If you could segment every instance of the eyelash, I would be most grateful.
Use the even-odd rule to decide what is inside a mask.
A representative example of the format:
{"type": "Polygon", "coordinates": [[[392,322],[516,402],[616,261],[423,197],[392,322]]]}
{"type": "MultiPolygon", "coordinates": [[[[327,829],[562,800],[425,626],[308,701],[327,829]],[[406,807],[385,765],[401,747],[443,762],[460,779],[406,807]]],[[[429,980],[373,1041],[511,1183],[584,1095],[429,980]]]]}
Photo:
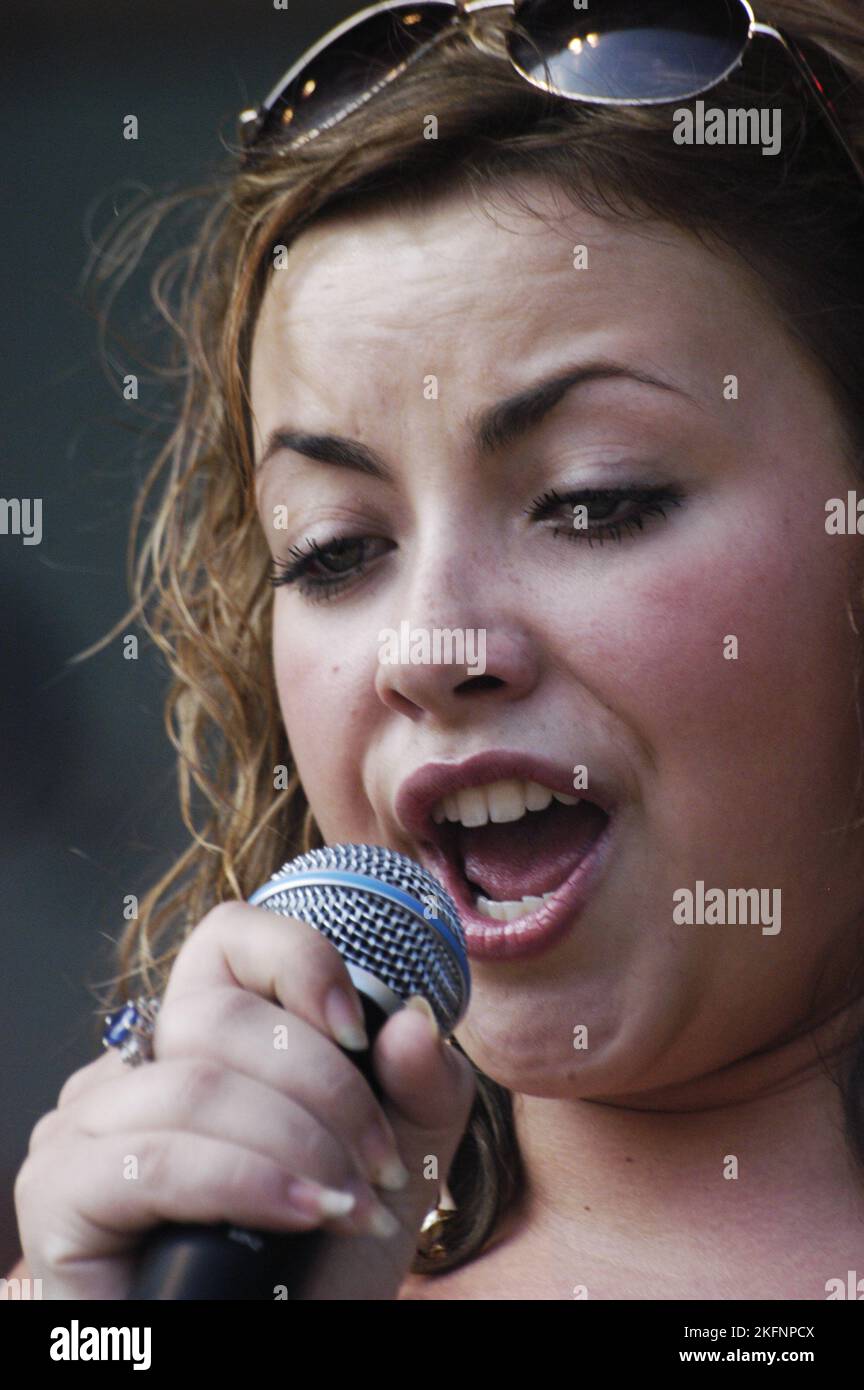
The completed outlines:
{"type": "Polygon", "coordinates": [[[582,489],[561,494],[553,488],[538,496],[524,512],[538,521],[544,519],[561,507],[568,506],[572,509],[574,505],[583,505],[590,509],[591,503],[629,501],[637,506],[635,513],[620,520],[609,522],[602,521],[587,529],[580,529],[573,526],[552,531],[553,536],[565,535],[572,540],[592,544],[595,540],[601,543],[606,539],[621,540],[624,534],[630,535],[643,530],[645,520],[650,517],[665,518],[669,507],[681,505],[685,495],[669,486],[624,487],[597,489],[582,489]]]}
{"type": "Polygon", "coordinates": [[[295,559],[288,564],[273,559],[270,583],[274,586],[296,584],[298,590],[303,596],[320,599],[329,599],[358,577],[357,572],[335,579],[322,579],[309,576],[308,572],[316,562],[326,567],[327,560],[344,553],[353,546],[360,546],[365,554],[372,542],[383,539],[354,536],[338,536],[321,543],[306,537],[305,547],[291,547],[289,552],[295,559]]]}
{"type": "MultiPolygon", "coordinates": [[[[610,539],[617,540],[643,530],[644,522],[649,517],[665,517],[668,507],[681,505],[684,495],[669,487],[622,487],[604,489],[583,489],[562,493],[552,488],[535,498],[524,513],[536,520],[544,520],[561,507],[579,505],[589,507],[596,502],[617,503],[628,501],[636,505],[636,512],[620,521],[602,522],[586,530],[571,526],[551,530],[554,537],[563,535],[574,541],[593,543],[610,539]]],[[[343,554],[354,546],[359,546],[365,555],[370,545],[383,537],[337,536],[321,543],[306,537],[305,547],[291,547],[292,563],[273,560],[269,581],[273,586],[294,585],[303,596],[319,600],[331,598],[359,577],[362,568],[342,577],[323,579],[308,574],[315,562],[326,568],[327,561],[343,554]]],[[[393,543],[383,542],[391,548],[393,543]]]]}

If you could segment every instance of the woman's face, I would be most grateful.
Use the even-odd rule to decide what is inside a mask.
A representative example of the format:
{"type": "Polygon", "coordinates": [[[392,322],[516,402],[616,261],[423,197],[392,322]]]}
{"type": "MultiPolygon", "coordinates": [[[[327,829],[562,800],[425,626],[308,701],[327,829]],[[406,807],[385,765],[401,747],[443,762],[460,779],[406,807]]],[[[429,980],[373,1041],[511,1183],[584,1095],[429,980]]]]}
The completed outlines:
{"type": "Polygon", "coordinates": [[[479,1067],[512,1089],[542,1096],[642,1096],[703,1075],[774,1041],[808,1017],[816,983],[836,998],[852,970],[859,906],[860,831],[847,832],[859,762],[853,691],[857,641],[845,608],[857,585],[856,538],[826,533],[826,502],[853,489],[838,418],[818,369],[782,327],[750,271],[667,224],[614,225],[556,201],[546,185],[524,182],[548,222],[499,205],[494,219],[456,192],[414,212],[366,212],[306,231],[271,281],[255,334],[251,381],[257,445],[259,514],[275,561],[304,571],[274,590],[273,655],[282,715],[306,794],[325,841],[386,844],[444,872],[429,839],[440,830],[450,875],[470,907],[473,995],[457,1037],[479,1067]],[[544,379],[599,360],[620,365],[621,375],[596,375],[507,415],[508,428],[474,436],[482,413],[544,379]],[[680,920],[703,892],[760,889],[758,921],[680,920]],[[564,889],[509,924],[474,906],[468,878],[493,902],[564,889]],[[524,781],[598,801],[610,817],[587,805],[525,810],[524,781]],[[268,450],[276,430],[349,438],[341,453],[300,440],[268,450]],[[494,823],[429,828],[447,793],[451,815],[494,823]],[[487,798],[457,790],[507,781],[487,798]]]}

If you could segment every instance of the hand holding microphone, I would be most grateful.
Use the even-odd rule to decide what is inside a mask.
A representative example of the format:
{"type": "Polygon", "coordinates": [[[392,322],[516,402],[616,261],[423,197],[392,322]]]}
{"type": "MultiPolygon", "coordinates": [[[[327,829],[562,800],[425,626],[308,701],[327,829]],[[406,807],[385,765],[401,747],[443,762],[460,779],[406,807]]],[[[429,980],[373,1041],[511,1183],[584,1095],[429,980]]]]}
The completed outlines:
{"type": "Polygon", "coordinates": [[[54,1298],[272,1297],[273,1284],[285,1285],[289,1298],[394,1298],[412,1262],[420,1224],[438,1192],[424,1175],[424,1160],[432,1153],[445,1177],[469,1117],[476,1086],[468,1059],[443,1044],[424,1015],[400,1006],[411,993],[427,997],[444,1032],[450,1032],[467,1004],[467,970],[458,919],[443,888],[410,859],[373,846],[335,846],[290,863],[252,898],[271,911],[240,903],[221,903],[194,929],[177,956],[157,1021],[154,1061],[128,1069],[113,1050],[69,1078],[54,1110],[37,1124],[15,1189],[26,1268],[54,1298]],[[360,1012],[358,985],[364,991],[375,1068],[366,1077],[339,1043],[339,993],[360,1012]],[[351,1210],[341,1216],[309,1181],[355,1197],[351,1210]],[[399,1152],[410,1177],[402,1190],[374,1185],[391,1179],[399,1152]],[[381,1200],[398,1222],[396,1234],[382,1236],[381,1200]],[[124,1162],[136,1160],[137,1178],[124,1180],[124,1162]]]}

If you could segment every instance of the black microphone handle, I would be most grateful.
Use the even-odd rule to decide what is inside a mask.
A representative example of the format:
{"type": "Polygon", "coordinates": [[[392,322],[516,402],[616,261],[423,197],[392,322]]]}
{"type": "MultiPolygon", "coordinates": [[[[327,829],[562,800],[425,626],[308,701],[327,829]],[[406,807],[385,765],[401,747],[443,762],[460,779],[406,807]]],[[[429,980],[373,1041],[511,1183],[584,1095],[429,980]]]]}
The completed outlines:
{"type": "MultiPolygon", "coordinates": [[[[153,1301],[176,1300],[274,1300],[274,1286],[284,1286],[288,1298],[302,1298],[302,1288],[321,1247],[330,1234],[318,1228],[296,1232],[253,1231],[228,1224],[166,1223],[158,1227],[144,1240],[133,1286],[128,1296],[130,1300],[153,1301]]],[[[378,1100],[382,1092],[372,1069],[371,1050],[377,1035],[388,1018],[383,1009],[359,990],[370,1049],[362,1052],[341,1049],[367,1079],[378,1100]]]]}

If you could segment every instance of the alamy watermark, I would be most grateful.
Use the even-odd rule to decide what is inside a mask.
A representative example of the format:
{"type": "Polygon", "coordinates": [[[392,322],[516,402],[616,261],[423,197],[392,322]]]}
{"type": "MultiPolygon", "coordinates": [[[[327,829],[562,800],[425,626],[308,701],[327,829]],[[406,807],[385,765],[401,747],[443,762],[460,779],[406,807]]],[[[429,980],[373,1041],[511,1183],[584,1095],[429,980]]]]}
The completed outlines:
{"type": "Polygon", "coordinates": [[[841,1300],[864,1301],[864,1277],[859,1277],[857,1270],[848,1270],[845,1279],[837,1277],[829,1279],[825,1283],[826,1300],[841,1300]]]}
{"type": "Polygon", "coordinates": [[[70,1326],[57,1326],[52,1329],[49,1356],[53,1361],[132,1361],[134,1371],[149,1369],[151,1364],[151,1327],[114,1326],[110,1327],[82,1326],[78,1319],[72,1319],[70,1326]]]}
{"type": "Polygon", "coordinates": [[[43,1282],[41,1278],[27,1278],[14,1277],[10,1278],[0,1278],[0,1299],[5,1300],[20,1301],[41,1300],[43,1296],[43,1282]]]}
{"type": "Polygon", "coordinates": [[[0,534],[21,536],[24,545],[37,545],[41,543],[42,535],[42,498],[0,498],[0,534]]]}
{"type": "Polygon", "coordinates": [[[743,145],[762,145],[762,155],[776,156],[780,151],[782,140],[782,112],[780,108],[706,108],[705,101],[699,100],[695,104],[695,111],[688,107],[678,108],[673,112],[673,139],[676,144],[716,145],[720,144],[743,145]]]}
{"type": "Polygon", "coordinates": [[[849,490],[844,498],[831,498],[825,504],[826,517],[825,522],[825,532],[830,535],[864,534],[864,497],[860,498],[854,490],[849,490]]]}
{"type": "Polygon", "coordinates": [[[673,921],[677,924],[695,925],[762,924],[762,935],[775,935],[781,931],[781,889],[727,889],[711,888],[706,891],[704,881],[698,880],[694,890],[683,888],[673,891],[673,921]]]}
{"type": "Polygon", "coordinates": [[[471,629],[411,628],[407,620],[402,620],[398,631],[387,627],[378,632],[379,662],[385,665],[419,664],[424,665],[456,665],[466,667],[471,675],[482,675],[486,669],[486,629],[471,629]]]}

